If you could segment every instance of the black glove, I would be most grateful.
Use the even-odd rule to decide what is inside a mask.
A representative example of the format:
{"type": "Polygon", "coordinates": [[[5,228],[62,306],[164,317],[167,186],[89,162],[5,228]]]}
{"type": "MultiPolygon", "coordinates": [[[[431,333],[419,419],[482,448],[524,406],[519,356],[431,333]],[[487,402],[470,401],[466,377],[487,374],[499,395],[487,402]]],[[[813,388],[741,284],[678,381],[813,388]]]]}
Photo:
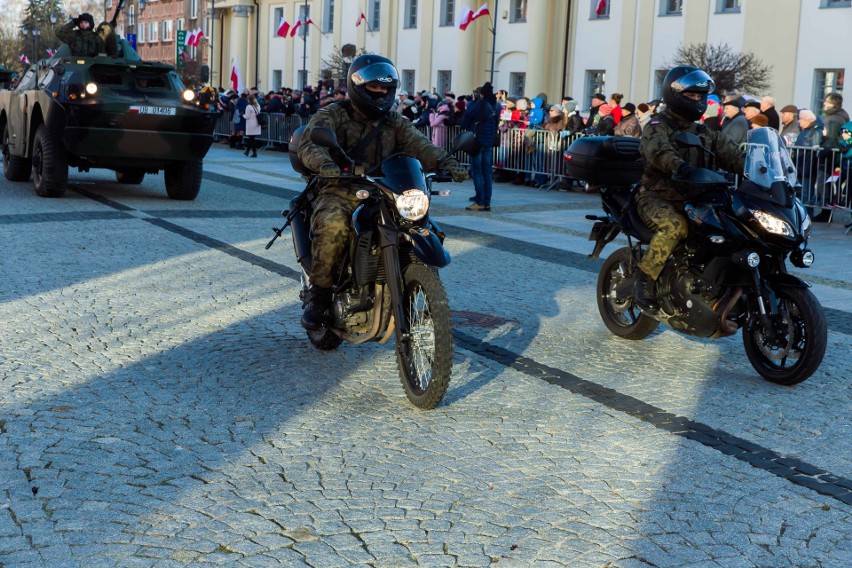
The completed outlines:
{"type": "Polygon", "coordinates": [[[696,168],[688,162],[683,162],[679,167],[677,172],[677,176],[684,179],[688,179],[692,174],[696,168]]]}
{"type": "Polygon", "coordinates": [[[471,178],[470,177],[468,169],[455,159],[449,159],[444,163],[444,167],[450,174],[454,182],[459,183],[471,178]]]}
{"type": "Polygon", "coordinates": [[[338,165],[331,161],[327,161],[321,165],[318,173],[324,177],[336,177],[341,175],[341,171],[338,165]]]}

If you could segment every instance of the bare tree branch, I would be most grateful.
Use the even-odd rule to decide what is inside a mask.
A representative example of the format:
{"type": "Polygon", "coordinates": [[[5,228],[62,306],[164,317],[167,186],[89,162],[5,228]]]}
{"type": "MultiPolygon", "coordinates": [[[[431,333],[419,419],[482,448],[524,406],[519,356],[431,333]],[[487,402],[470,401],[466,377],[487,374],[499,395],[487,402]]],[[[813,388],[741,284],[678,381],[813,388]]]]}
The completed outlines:
{"type": "Polygon", "coordinates": [[[681,65],[692,65],[700,68],[707,72],[715,81],[717,93],[724,94],[740,93],[763,94],[770,86],[773,66],[764,63],[752,53],[737,53],[728,44],[717,44],[697,43],[679,47],[674,56],[674,63],[670,66],[681,65]]]}

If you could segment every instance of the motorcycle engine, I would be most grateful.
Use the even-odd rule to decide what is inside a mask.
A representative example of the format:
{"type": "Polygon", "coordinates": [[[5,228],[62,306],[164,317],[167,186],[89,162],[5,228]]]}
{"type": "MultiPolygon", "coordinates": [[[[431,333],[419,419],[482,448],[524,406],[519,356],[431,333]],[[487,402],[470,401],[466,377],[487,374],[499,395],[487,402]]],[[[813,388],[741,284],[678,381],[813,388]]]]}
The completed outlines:
{"type": "Polygon", "coordinates": [[[705,280],[698,269],[682,265],[674,266],[668,265],[657,281],[657,297],[663,313],[668,315],[665,319],[667,324],[679,331],[696,337],[710,337],[717,331],[719,315],[714,308],[717,300],[713,285],[705,280]]]}
{"type": "Polygon", "coordinates": [[[372,323],[371,318],[371,310],[361,311],[350,313],[350,308],[358,305],[361,299],[359,294],[350,289],[336,295],[333,307],[333,311],[335,327],[344,328],[351,334],[367,333],[370,329],[372,323]]]}

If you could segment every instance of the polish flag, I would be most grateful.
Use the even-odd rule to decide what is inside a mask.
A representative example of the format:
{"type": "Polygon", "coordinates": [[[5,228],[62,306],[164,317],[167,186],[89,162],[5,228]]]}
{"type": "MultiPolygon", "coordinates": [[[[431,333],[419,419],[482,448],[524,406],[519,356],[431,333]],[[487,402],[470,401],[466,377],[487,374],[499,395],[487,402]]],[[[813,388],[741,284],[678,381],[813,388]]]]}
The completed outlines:
{"type": "Polygon", "coordinates": [[[231,88],[238,93],[242,92],[244,88],[243,80],[240,74],[239,68],[238,61],[237,57],[234,57],[230,74],[231,88]]]}
{"type": "Polygon", "coordinates": [[[282,18],[277,28],[276,35],[283,38],[286,38],[290,29],[290,24],[282,18]]]}
{"type": "Polygon", "coordinates": [[[472,14],[471,22],[482,16],[486,15],[490,15],[490,13],[487,2],[478,9],[472,14]]]}
{"type": "Polygon", "coordinates": [[[196,31],[194,30],[190,30],[192,31],[187,31],[187,32],[185,36],[185,45],[188,46],[193,46],[195,41],[195,37],[196,31]]]}
{"type": "Polygon", "coordinates": [[[605,14],[607,9],[607,0],[599,0],[599,2],[595,11],[595,12],[597,16],[601,16],[605,14]]]}
{"type": "Polygon", "coordinates": [[[295,37],[299,28],[302,24],[301,20],[298,20],[293,26],[290,32],[290,37],[295,37]]]}
{"type": "Polygon", "coordinates": [[[53,57],[55,55],[56,51],[56,50],[49,48],[47,48],[46,51],[48,53],[49,57],[53,57]]]}
{"type": "Polygon", "coordinates": [[[356,23],[356,27],[360,26],[360,25],[362,21],[366,21],[366,17],[364,13],[362,12],[361,12],[358,19],[356,23]]]}
{"type": "Polygon", "coordinates": [[[197,47],[199,44],[202,37],[204,36],[202,28],[199,28],[194,31],[194,39],[192,45],[197,47]]]}
{"type": "Polygon", "coordinates": [[[20,62],[29,66],[30,62],[28,58],[25,54],[21,54],[20,58],[20,62]]]}
{"type": "Polygon", "coordinates": [[[468,6],[466,4],[462,4],[457,12],[455,25],[464,31],[472,21],[473,14],[473,10],[468,6]]]}

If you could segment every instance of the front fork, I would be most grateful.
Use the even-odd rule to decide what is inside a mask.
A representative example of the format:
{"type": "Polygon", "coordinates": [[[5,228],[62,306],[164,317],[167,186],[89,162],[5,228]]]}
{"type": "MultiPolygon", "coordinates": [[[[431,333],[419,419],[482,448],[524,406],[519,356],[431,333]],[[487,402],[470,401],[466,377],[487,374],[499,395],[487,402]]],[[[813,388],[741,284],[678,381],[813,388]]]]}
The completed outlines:
{"type": "Polygon", "coordinates": [[[379,222],[377,226],[379,233],[379,244],[382,250],[387,282],[391,297],[391,302],[395,323],[396,340],[398,345],[403,345],[408,342],[410,329],[408,320],[405,313],[404,288],[401,266],[399,259],[399,228],[386,223],[387,213],[383,205],[379,218],[379,222]]]}

